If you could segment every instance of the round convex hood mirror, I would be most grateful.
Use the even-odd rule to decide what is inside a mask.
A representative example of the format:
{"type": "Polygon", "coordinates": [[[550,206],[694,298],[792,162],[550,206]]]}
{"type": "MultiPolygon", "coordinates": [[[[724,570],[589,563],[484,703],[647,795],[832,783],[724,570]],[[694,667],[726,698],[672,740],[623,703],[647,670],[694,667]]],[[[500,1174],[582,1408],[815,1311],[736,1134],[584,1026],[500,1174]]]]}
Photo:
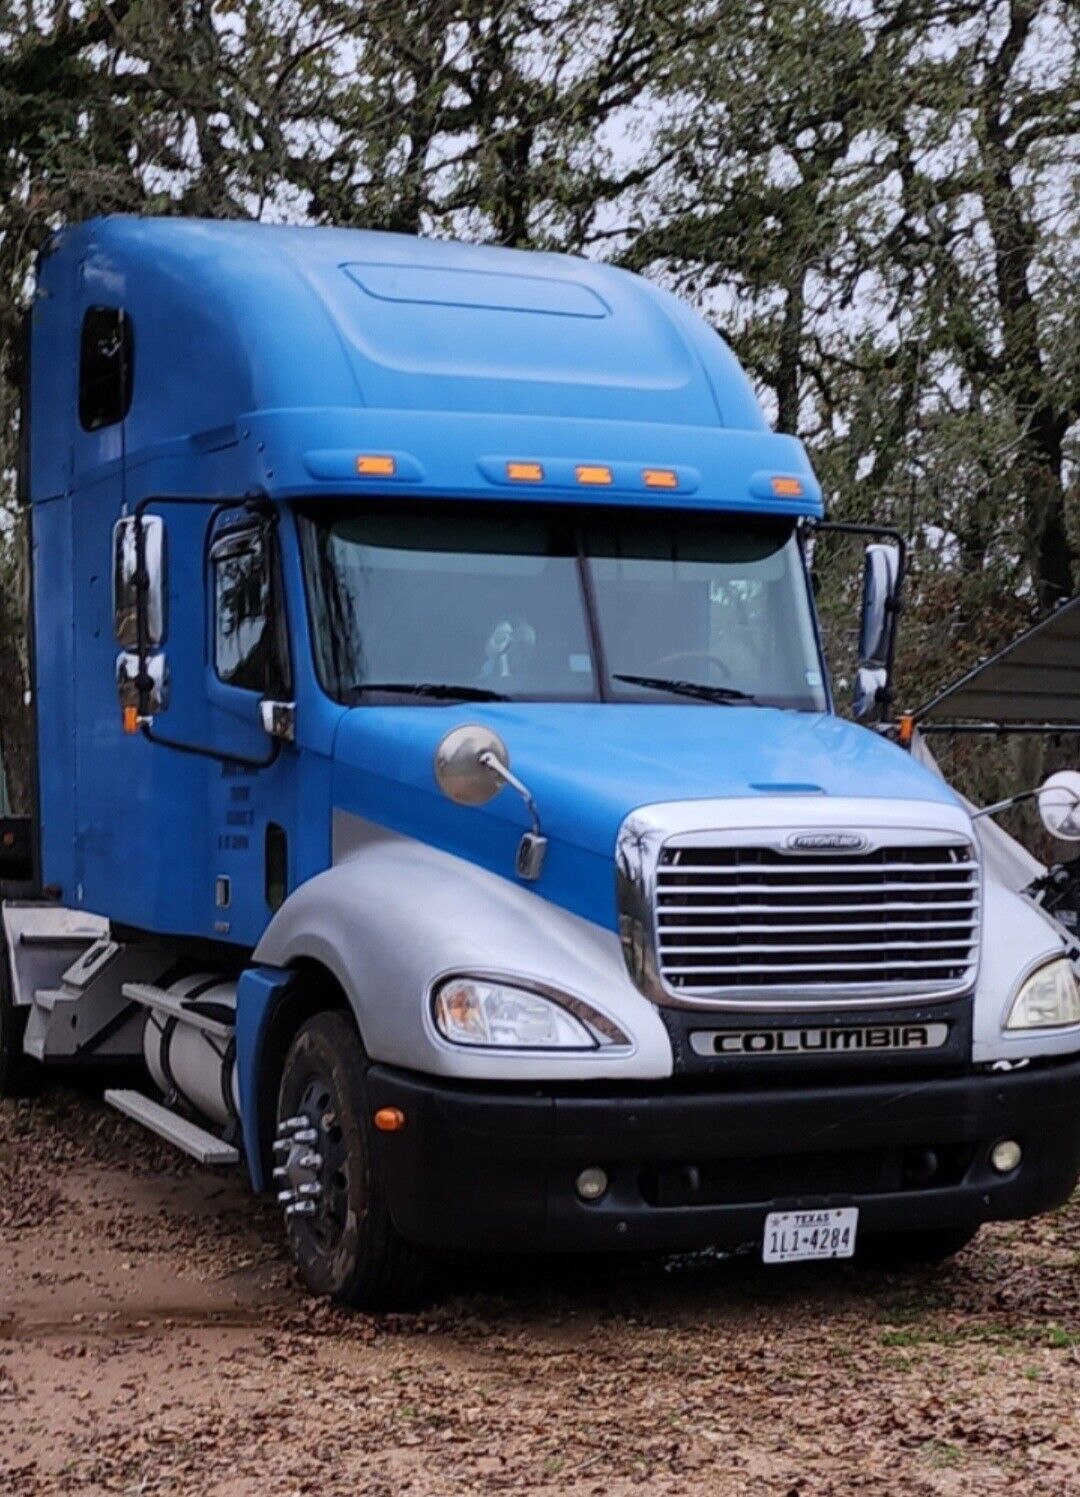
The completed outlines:
{"type": "Polygon", "coordinates": [[[503,786],[504,782],[495,771],[482,761],[485,755],[491,755],[509,769],[509,753],[501,738],[489,728],[474,724],[460,726],[447,733],[436,749],[434,768],[435,777],[441,791],[455,803],[468,806],[482,805],[492,799],[503,786]]]}
{"type": "Polygon", "coordinates": [[[1053,837],[1068,841],[1080,841],[1080,772],[1065,770],[1051,775],[1039,790],[1037,796],[1040,815],[1045,827],[1053,837]]]}

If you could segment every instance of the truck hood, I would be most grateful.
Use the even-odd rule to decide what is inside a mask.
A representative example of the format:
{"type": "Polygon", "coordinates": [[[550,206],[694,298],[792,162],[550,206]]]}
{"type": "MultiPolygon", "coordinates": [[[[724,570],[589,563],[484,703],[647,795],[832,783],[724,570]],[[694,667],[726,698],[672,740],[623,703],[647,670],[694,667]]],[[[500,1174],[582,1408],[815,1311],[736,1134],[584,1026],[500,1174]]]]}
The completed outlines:
{"type": "Polygon", "coordinates": [[[436,748],[446,732],[464,723],[487,724],[505,741],[513,771],[532,790],[551,847],[538,893],[603,924],[614,924],[613,856],[618,828],[630,811],[664,801],[814,795],[958,805],[957,798],[942,780],[878,734],[831,716],[750,707],[701,704],[483,704],[354,708],[343,715],[334,742],[334,805],[340,811],[440,847],[512,878],[515,844],[530,822],[522,801],[507,788],[481,809],[455,806],[439,792],[432,773],[436,748]]]}

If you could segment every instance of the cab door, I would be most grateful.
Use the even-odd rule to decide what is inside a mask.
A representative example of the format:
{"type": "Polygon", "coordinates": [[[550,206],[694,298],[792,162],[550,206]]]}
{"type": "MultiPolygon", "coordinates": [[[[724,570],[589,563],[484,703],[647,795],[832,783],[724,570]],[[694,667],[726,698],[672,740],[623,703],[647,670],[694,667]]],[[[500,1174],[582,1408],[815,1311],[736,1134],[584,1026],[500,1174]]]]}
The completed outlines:
{"type": "Polygon", "coordinates": [[[284,593],[279,541],[275,524],[265,517],[224,515],[212,527],[207,553],[208,655],[206,682],[209,743],[220,756],[209,777],[210,858],[213,869],[213,931],[218,937],[253,945],[291,887],[298,797],[298,756],[287,736],[294,692],[289,648],[288,603],[284,593]],[[278,704],[273,723],[276,736],[270,736],[266,724],[271,704],[278,704]]]}

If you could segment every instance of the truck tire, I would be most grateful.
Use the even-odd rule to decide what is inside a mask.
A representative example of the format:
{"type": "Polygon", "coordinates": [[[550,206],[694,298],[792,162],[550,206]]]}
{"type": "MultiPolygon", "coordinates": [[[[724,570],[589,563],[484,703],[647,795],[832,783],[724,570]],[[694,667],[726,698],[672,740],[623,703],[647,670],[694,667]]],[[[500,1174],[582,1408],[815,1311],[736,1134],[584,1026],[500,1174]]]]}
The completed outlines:
{"type": "Polygon", "coordinates": [[[974,1227],[929,1229],[869,1237],[858,1247],[858,1257],[862,1262],[879,1267],[898,1267],[921,1264],[930,1265],[940,1263],[956,1255],[972,1242],[978,1234],[979,1226],[974,1227]]]}
{"type": "Polygon", "coordinates": [[[400,1236],[390,1217],[377,1162],[366,1084],[368,1061],[352,1019],[335,1011],[318,1014],[300,1027],[287,1054],[280,1083],[278,1105],[279,1144],[275,1161],[281,1173],[275,1182],[280,1193],[294,1196],[285,1204],[287,1236],[303,1280],[311,1292],[363,1310],[397,1310],[417,1304],[429,1282],[429,1264],[424,1254],[400,1236]],[[298,1132],[317,1135],[317,1141],[288,1142],[298,1132]],[[317,1184],[317,1193],[302,1188],[317,1184]]]}
{"type": "Polygon", "coordinates": [[[32,1095],[40,1085],[41,1067],[28,1058],[23,1051],[23,1039],[29,1010],[15,1006],[12,998],[6,946],[0,939],[0,1098],[32,1095]]]}

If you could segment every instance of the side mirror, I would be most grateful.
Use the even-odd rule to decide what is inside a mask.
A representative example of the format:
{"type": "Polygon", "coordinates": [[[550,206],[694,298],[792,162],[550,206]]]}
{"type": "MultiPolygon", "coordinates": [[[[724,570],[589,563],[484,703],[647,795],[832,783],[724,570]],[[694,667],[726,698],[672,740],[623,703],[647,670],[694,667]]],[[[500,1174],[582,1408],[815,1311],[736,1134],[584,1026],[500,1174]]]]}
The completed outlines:
{"type": "Polygon", "coordinates": [[[509,755],[505,745],[496,733],[484,726],[464,725],[450,731],[440,742],[436,751],[434,770],[436,781],[441,791],[451,800],[460,805],[477,806],[487,803],[502,789],[506,781],[491,765],[496,762],[509,770],[509,755]]]}
{"type": "Polygon", "coordinates": [[[859,639],[859,661],[854,694],[854,713],[859,718],[869,715],[881,704],[882,692],[887,687],[900,568],[900,550],[896,545],[875,542],[866,548],[859,639]]]}
{"type": "Polygon", "coordinates": [[[538,811],[531,791],[510,771],[508,750],[500,737],[491,729],[478,725],[463,725],[448,731],[436,749],[434,773],[439,789],[453,802],[467,807],[487,804],[505,785],[514,790],[524,801],[532,822],[532,830],[524,833],[520,841],[515,861],[515,871],[523,880],[536,881],[542,875],[548,843],[541,829],[538,811]]]}
{"type": "MultiPolygon", "coordinates": [[[[121,707],[140,710],[139,679],[139,655],[133,651],[123,651],[117,656],[116,669],[116,685],[121,707]]],[[[146,667],[149,683],[148,707],[150,717],[167,709],[169,689],[168,668],[164,654],[160,653],[147,658],[146,667]]]]}
{"type": "Polygon", "coordinates": [[[139,521],[133,515],[117,520],[113,533],[113,563],[112,572],[115,634],[118,644],[129,650],[138,649],[138,599],[139,587],[136,529],[141,522],[143,536],[145,644],[148,649],[160,648],[165,636],[165,530],[161,516],[145,516],[139,521]]]}
{"type": "Polygon", "coordinates": [[[114,627],[117,642],[124,647],[116,662],[116,685],[122,708],[153,716],[168,708],[168,668],[164,654],[158,653],[166,635],[165,528],[161,516],[124,516],[116,522],[113,532],[112,574],[114,627]],[[141,610],[143,622],[144,693],[140,693],[139,619],[141,610]],[[141,528],[142,568],[140,573],[139,539],[141,528]]]}
{"type": "Polygon", "coordinates": [[[296,734],[295,711],[295,703],[265,699],[260,704],[260,718],[264,731],[272,738],[287,742],[294,742],[296,734]]]}
{"type": "Polygon", "coordinates": [[[1051,775],[1037,792],[1037,799],[1040,816],[1047,831],[1055,838],[1067,841],[1080,841],[1080,772],[1064,770],[1051,775]]]}

